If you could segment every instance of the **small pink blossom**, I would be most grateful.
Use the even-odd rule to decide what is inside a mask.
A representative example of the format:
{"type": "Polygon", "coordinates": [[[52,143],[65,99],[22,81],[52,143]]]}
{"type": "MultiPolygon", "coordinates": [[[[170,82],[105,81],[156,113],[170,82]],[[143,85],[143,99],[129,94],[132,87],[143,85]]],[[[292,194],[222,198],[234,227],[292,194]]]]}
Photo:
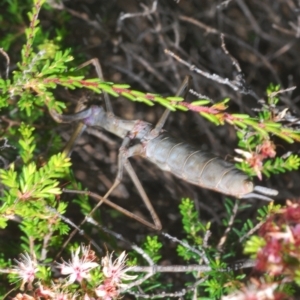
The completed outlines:
{"type": "Polygon", "coordinates": [[[257,254],[256,269],[262,272],[266,272],[272,275],[287,275],[291,280],[296,274],[296,270],[295,265],[299,263],[300,259],[300,215],[299,203],[292,203],[291,201],[287,201],[287,207],[284,207],[278,210],[269,217],[259,231],[259,235],[265,240],[265,245],[257,254]]]}
{"type": "Polygon", "coordinates": [[[92,261],[89,256],[89,251],[90,251],[89,247],[86,247],[82,246],[77,248],[75,252],[72,252],[72,257],[70,261],[68,262],[63,261],[63,263],[62,264],[58,264],[58,266],[61,270],[61,274],[65,275],[69,275],[69,278],[66,284],[66,285],[70,285],[76,281],[80,282],[84,279],[88,279],[90,278],[90,274],[88,273],[93,269],[100,265],[99,264],[95,262],[92,261]],[[81,251],[81,257],[79,257],[80,249],[81,251]]]}
{"type": "Polygon", "coordinates": [[[41,285],[35,290],[35,294],[37,297],[52,298],[56,295],[55,294],[49,287],[46,287],[42,285],[41,285]]]}
{"type": "Polygon", "coordinates": [[[267,242],[266,246],[265,246],[258,252],[257,256],[256,265],[256,269],[263,272],[264,271],[268,270],[269,273],[273,275],[277,275],[279,274],[284,270],[285,266],[282,255],[282,244],[280,240],[274,238],[270,238],[267,242]]]}
{"type": "Polygon", "coordinates": [[[25,294],[18,293],[14,298],[11,299],[14,300],[35,300],[35,298],[29,295],[25,294]]]}
{"type": "Polygon", "coordinates": [[[300,222],[300,207],[298,203],[293,204],[289,203],[291,204],[286,208],[285,213],[284,215],[286,220],[289,222],[300,222]]]}
{"type": "Polygon", "coordinates": [[[235,157],[234,159],[235,161],[240,162],[244,162],[248,164],[253,170],[256,174],[259,179],[262,180],[262,174],[261,172],[263,168],[263,162],[262,164],[263,157],[259,154],[255,152],[249,152],[239,149],[235,149],[235,153],[236,152],[244,157],[245,158],[235,157]]]}
{"type": "Polygon", "coordinates": [[[299,246],[300,244],[300,224],[297,224],[297,225],[291,228],[292,233],[294,238],[295,244],[297,246],[299,246]]]}
{"type": "Polygon", "coordinates": [[[60,284],[52,284],[51,288],[40,285],[35,291],[35,295],[39,300],[40,298],[45,299],[66,300],[73,300],[77,299],[78,295],[77,293],[73,294],[63,291],[62,285],[60,284]]]}
{"type": "Polygon", "coordinates": [[[85,294],[83,300],[97,300],[93,297],[91,297],[87,294],[85,294]]]}
{"type": "Polygon", "coordinates": [[[97,287],[95,290],[96,295],[102,299],[103,300],[111,300],[117,298],[119,294],[119,292],[116,285],[109,279],[108,279],[104,281],[104,283],[97,287]]]}
{"type": "Polygon", "coordinates": [[[32,282],[33,282],[35,278],[35,274],[36,274],[38,270],[36,262],[32,259],[28,253],[27,253],[19,255],[21,256],[20,260],[15,259],[16,264],[18,265],[13,268],[14,273],[16,273],[22,282],[20,289],[23,290],[26,283],[28,284],[28,289],[31,290],[32,288],[32,282]]]}
{"type": "Polygon", "coordinates": [[[129,275],[125,273],[131,270],[131,268],[126,266],[126,256],[125,251],[113,262],[113,254],[109,255],[108,253],[103,259],[102,257],[103,274],[106,278],[102,284],[95,289],[95,292],[97,296],[104,300],[111,300],[117,298],[120,292],[118,288],[126,286],[122,284],[122,280],[133,280],[138,276],[129,275]]]}
{"type": "Polygon", "coordinates": [[[262,155],[263,158],[267,158],[271,157],[272,158],[276,156],[276,152],[275,150],[276,146],[275,145],[272,141],[268,140],[264,140],[262,144],[258,146],[258,151],[260,155],[262,155]]]}
{"type": "Polygon", "coordinates": [[[117,284],[117,285],[121,283],[122,280],[133,280],[138,276],[129,275],[125,273],[129,271],[130,271],[131,267],[126,267],[125,261],[126,263],[126,255],[124,250],[121,255],[113,262],[112,258],[113,254],[109,255],[108,254],[103,258],[102,259],[103,273],[106,278],[110,279],[113,283],[117,284]]]}

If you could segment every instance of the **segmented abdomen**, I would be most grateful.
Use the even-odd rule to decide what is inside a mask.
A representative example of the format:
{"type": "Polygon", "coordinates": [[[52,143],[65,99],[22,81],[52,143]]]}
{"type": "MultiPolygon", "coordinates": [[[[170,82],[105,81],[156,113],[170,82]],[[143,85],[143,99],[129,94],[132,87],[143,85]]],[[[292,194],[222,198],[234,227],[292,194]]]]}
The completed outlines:
{"type": "Polygon", "coordinates": [[[145,156],[151,161],[163,170],[171,172],[176,176],[188,182],[205,188],[214,190],[224,194],[231,195],[240,198],[240,197],[253,191],[253,183],[249,180],[248,176],[238,169],[231,163],[227,162],[221,158],[207,152],[204,152],[184,142],[179,142],[166,134],[162,134],[148,142],[145,151],[145,156]]]}

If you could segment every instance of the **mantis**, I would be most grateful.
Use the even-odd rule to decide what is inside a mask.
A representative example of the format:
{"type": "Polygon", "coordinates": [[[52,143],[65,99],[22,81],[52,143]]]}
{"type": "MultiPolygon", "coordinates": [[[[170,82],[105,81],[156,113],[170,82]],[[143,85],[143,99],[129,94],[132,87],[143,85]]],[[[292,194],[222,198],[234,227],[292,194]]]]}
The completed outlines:
{"type": "MultiPolygon", "coordinates": [[[[64,150],[69,157],[74,144],[78,138],[87,127],[91,127],[105,130],[123,139],[119,152],[118,159],[118,170],[114,183],[103,197],[94,193],[88,192],[90,196],[98,200],[99,202],[89,215],[91,215],[103,202],[121,212],[153,229],[158,230],[162,228],[161,222],[129,160],[130,157],[137,156],[141,156],[150,161],[164,171],[170,172],[181,179],[198,186],[212,190],[241,199],[250,198],[256,198],[269,201],[272,200],[267,196],[276,196],[278,192],[275,190],[259,186],[255,186],[245,173],[239,170],[232,164],[210,153],[202,151],[186,143],[173,138],[162,129],[171,111],[167,108],[155,126],[147,122],[140,120],[125,120],[118,117],[113,114],[112,107],[107,94],[103,93],[106,106],[106,112],[103,107],[94,105],[90,107],[73,114],[67,115],[59,114],[52,110],[50,112],[51,116],[58,122],[63,123],[80,122],[64,150]],[[123,177],[124,170],[126,170],[138,191],[142,199],[150,213],[153,223],[147,221],[135,215],[123,208],[110,201],[108,197],[121,181],[123,177]],[[133,145],[131,141],[136,141],[133,145]]],[[[99,78],[102,80],[102,72],[98,59],[93,59],[80,66],[80,68],[92,63],[95,67],[99,78]]],[[[182,95],[189,84],[189,77],[186,77],[176,93],[176,97],[182,95]]],[[[87,193],[82,191],[64,190],[65,192],[74,193],[87,193]]]]}

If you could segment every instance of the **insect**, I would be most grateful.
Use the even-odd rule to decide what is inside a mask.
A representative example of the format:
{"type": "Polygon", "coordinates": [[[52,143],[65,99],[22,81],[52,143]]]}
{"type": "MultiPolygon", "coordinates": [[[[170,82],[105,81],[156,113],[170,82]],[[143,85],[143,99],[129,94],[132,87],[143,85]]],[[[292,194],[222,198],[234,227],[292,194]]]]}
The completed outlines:
{"type": "MultiPolygon", "coordinates": [[[[267,196],[276,196],[278,192],[275,190],[259,186],[255,186],[246,174],[239,170],[232,164],[210,153],[202,151],[184,142],[177,141],[161,129],[162,128],[170,112],[167,108],[156,125],[156,126],[141,120],[126,120],[116,117],[112,112],[110,103],[106,95],[105,101],[108,111],[106,112],[103,107],[94,105],[77,113],[70,115],[63,115],[59,114],[54,111],[49,112],[56,121],[64,123],[68,123],[76,121],[81,121],[79,128],[65,148],[65,152],[70,154],[73,144],[83,130],[88,126],[103,129],[123,139],[122,145],[119,150],[118,163],[118,170],[116,178],[112,186],[102,198],[93,193],[88,193],[93,197],[107,204],[150,227],[157,230],[161,229],[161,223],[142,185],[130,163],[128,158],[139,155],[147,159],[156,165],[162,170],[170,172],[181,179],[198,186],[212,190],[241,199],[250,198],[256,198],[269,201],[272,200],[267,196]],[[133,214],[106,199],[121,181],[123,176],[124,168],[128,173],[150,213],[155,224],[153,224],[133,214]],[[135,141],[133,145],[130,142],[135,141]]],[[[189,79],[187,76],[175,95],[180,96],[188,85],[189,79]]],[[[99,62],[93,61],[96,65],[99,78],[103,77],[100,67],[99,62]]],[[[76,192],[66,190],[66,192],[76,192]]]]}

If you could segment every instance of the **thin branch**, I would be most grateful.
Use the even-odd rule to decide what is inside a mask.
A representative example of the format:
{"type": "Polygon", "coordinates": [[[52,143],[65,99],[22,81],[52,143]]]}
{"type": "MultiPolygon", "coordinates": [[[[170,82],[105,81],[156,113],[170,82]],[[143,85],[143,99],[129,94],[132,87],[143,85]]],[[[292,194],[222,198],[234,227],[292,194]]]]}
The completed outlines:
{"type": "Polygon", "coordinates": [[[194,65],[186,61],[171,51],[167,49],[165,49],[165,53],[170,56],[172,57],[180,63],[188,67],[191,71],[199,74],[218,83],[226,85],[230,87],[235,91],[239,92],[243,94],[249,94],[253,96],[254,96],[254,92],[246,86],[241,78],[238,78],[238,80],[231,80],[227,78],[223,78],[216,74],[211,74],[207,72],[201,70],[194,65]]]}
{"type": "Polygon", "coordinates": [[[250,236],[254,234],[265,222],[266,221],[262,221],[260,222],[247,233],[239,239],[239,242],[242,242],[250,236]]]}
{"type": "Polygon", "coordinates": [[[3,49],[4,48],[0,48],[0,54],[1,54],[5,57],[6,61],[6,67],[5,78],[8,79],[9,73],[10,59],[8,55],[3,49]]]}
{"type": "MultiPolygon", "coordinates": [[[[249,51],[255,54],[262,62],[271,72],[275,79],[278,84],[282,85],[282,84],[280,79],[270,62],[268,61],[266,57],[257,51],[257,50],[238,38],[228,34],[224,33],[225,38],[229,39],[233,41],[239,45],[243,47],[249,51]]],[[[180,15],[179,18],[181,20],[192,24],[204,30],[205,30],[206,34],[218,34],[218,35],[222,34],[222,32],[197,20],[193,18],[185,16],[186,15],[180,15]]]]}
{"type": "Polygon", "coordinates": [[[142,6],[144,7],[144,11],[143,12],[133,13],[121,13],[117,21],[117,31],[118,33],[121,29],[122,24],[125,19],[129,18],[144,17],[154,13],[156,11],[157,7],[158,0],[154,0],[150,9],[146,6],[142,6]]]}
{"type": "Polygon", "coordinates": [[[234,221],[236,217],[239,206],[239,201],[237,200],[235,200],[235,202],[234,206],[232,210],[232,214],[231,215],[226,229],[217,246],[217,249],[220,254],[222,251],[223,246],[225,243],[227,239],[228,235],[232,228],[234,223],[234,221]]]}
{"type": "Polygon", "coordinates": [[[209,262],[209,261],[205,254],[206,253],[202,250],[203,251],[199,251],[193,247],[182,241],[166,233],[162,232],[161,233],[162,235],[167,238],[174,242],[175,242],[181,245],[188,250],[189,250],[194,253],[195,253],[200,256],[199,257],[203,258],[204,261],[208,266],[209,262]]]}

